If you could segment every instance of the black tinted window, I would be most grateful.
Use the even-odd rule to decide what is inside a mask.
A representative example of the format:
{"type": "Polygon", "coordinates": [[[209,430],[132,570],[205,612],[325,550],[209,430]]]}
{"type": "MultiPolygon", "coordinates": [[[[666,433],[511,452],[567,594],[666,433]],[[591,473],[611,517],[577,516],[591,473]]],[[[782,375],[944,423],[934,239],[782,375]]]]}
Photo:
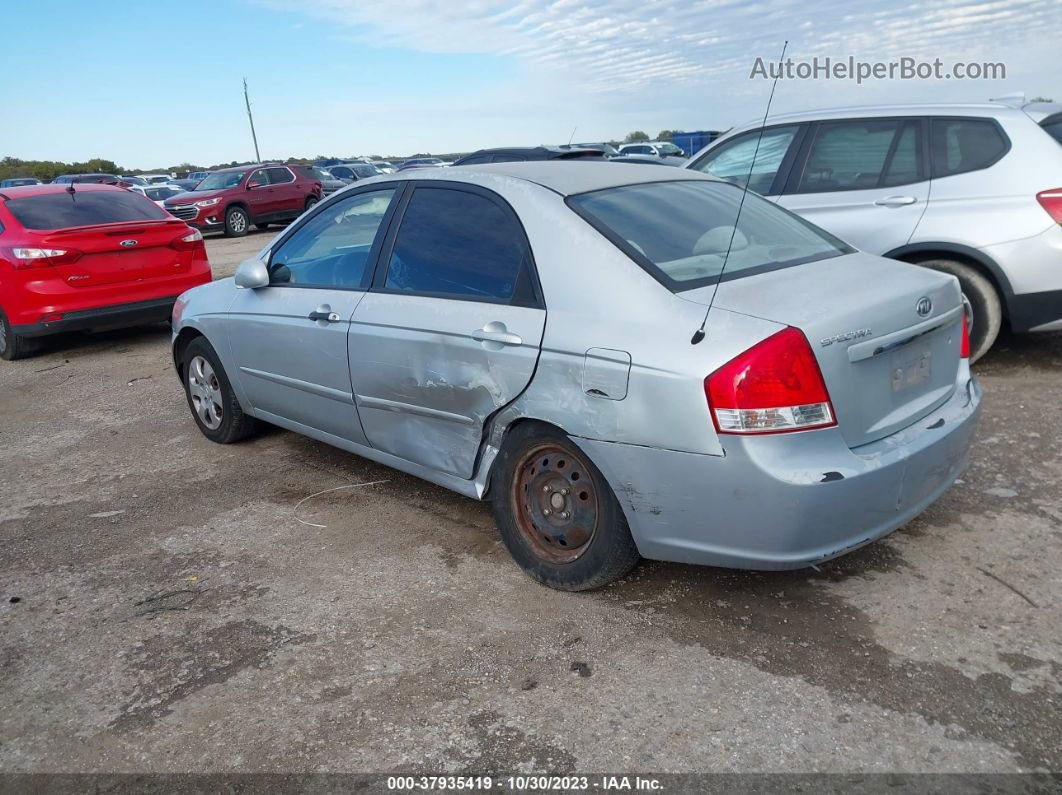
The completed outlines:
{"type": "Polygon", "coordinates": [[[514,218],[497,204],[483,196],[463,191],[437,188],[417,188],[406,210],[389,263],[385,287],[396,290],[508,301],[513,296],[526,250],[525,238],[514,218]]]}
{"type": "Polygon", "coordinates": [[[367,286],[368,276],[366,270],[372,246],[393,197],[394,189],[388,189],[355,195],[325,207],[290,236],[273,254],[270,266],[271,283],[304,286],[354,288],[367,286]]]}
{"type": "Polygon", "coordinates": [[[897,180],[906,170],[917,170],[916,155],[917,135],[903,121],[866,119],[822,124],[817,127],[797,190],[801,193],[872,189],[878,187],[886,170],[893,171],[890,158],[895,161],[894,142],[903,148],[894,174],[890,174],[890,184],[902,184],[897,180]]]}
{"type": "Polygon", "coordinates": [[[764,129],[761,140],[759,130],[743,134],[721,144],[709,152],[691,167],[742,186],[747,182],[749,189],[762,194],[770,194],[773,182],[799,127],[794,125],[764,129]]]}
{"type": "Polygon", "coordinates": [[[934,177],[943,177],[986,168],[998,160],[1007,151],[1008,143],[994,122],[982,119],[934,119],[931,123],[931,139],[934,177]]]}
{"type": "Polygon", "coordinates": [[[281,184],[294,181],[295,177],[289,169],[280,167],[267,169],[270,184],[281,184]]]}
{"type": "Polygon", "coordinates": [[[65,191],[61,193],[27,197],[8,201],[5,205],[25,228],[47,230],[130,221],[165,220],[171,216],[152,202],[142,196],[122,190],[70,193],[65,191]]]}
{"type": "Polygon", "coordinates": [[[492,157],[492,162],[496,163],[517,162],[522,162],[526,161],[526,157],[513,155],[497,154],[492,157]]]}
{"type": "Polygon", "coordinates": [[[1062,144],[1062,115],[1056,115],[1044,119],[1041,123],[1042,128],[1058,142],[1062,144]]]}
{"type": "Polygon", "coordinates": [[[481,154],[479,155],[473,155],[465,158],[461,161],[461,165],[467,165],[484,164],[490,162],[490,155],[481,154]]]}

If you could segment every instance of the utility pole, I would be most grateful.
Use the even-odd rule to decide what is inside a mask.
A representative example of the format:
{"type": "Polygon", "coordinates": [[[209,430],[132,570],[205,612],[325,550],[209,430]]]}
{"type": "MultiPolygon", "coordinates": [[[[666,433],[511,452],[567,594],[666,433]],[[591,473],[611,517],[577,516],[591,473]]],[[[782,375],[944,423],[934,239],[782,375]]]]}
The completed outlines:
{"type": "Polygon", "coordinates": [[[243,78],[243,84],[246,106],[254,144],[256,158],[256,162],[261,162],[257,141],[249,99],[247,82],[246,78],[243,78]]]}

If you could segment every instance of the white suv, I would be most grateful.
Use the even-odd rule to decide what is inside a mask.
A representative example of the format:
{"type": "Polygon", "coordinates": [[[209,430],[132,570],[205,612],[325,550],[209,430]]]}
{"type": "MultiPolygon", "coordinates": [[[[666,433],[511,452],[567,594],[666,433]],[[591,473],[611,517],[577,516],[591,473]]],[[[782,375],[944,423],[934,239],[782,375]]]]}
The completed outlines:
{"type": "MultiPolygon", "coordinates": [[[[912,262],[957,275],[970,311],[972,360],[990,349],[1004,321],[1015,332],[1062,330],[1062,107],[1042,105],[880,106],[817,111],[771,117],[764,129],[749,187],[867,252],[912,262]]],[[[743,184],[748,178],[762,123],[753,123],[731,131],[695,155],[686,166],[743,184]]]]}

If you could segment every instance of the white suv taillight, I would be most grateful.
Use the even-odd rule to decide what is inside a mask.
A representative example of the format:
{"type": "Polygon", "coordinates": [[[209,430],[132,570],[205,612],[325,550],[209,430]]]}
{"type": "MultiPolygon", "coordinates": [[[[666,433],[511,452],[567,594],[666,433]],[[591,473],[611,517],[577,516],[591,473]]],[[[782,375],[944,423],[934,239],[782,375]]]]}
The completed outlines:
{"type": "Polygon", "coordinates": [[[715,426],[720,433],[747,434],[780,433],[836,426],[835,414],[820,369],[807,339],[799,329],[789,327],[764,340],[733,359],[705,379],[704,387],[715,426]]]}
{"type": "Polygon", "coordinates": [[[1055,221],[1055,222],[1062,225],[1062,187],[1056,189],[1048,190],[1038,193],[1036,197],[1040,204],[1055,221]]]}

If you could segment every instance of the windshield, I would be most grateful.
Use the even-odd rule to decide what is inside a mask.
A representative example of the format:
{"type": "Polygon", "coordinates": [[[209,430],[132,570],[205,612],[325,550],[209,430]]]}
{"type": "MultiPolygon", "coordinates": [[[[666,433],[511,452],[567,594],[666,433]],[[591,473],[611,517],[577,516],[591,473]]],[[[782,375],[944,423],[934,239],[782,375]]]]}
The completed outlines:
{"type": "Polygon", "coordinates": [[[179,189],[166,186],[161,186],[157,187],[147,187],[144,192],[147,197],[154,201],[163,201],[185,191],[179,189]]]}
{"type": "Polygon", "coordinates": [[[568,204],[658,280],[676,292],[720,281],[726,258],[725,280],[847,253],[852,249],[828,234],[755,194],[746,194],[736,231],[734,227],[742,192],[737,186],[714,181],[677,181],[640,184],[607,189],[569,197],[568,204]]]}
{"type": "Polygon", "coordinates": [[[165,220],[171,217],[156,205],[131,192],[123,191],[86,191],[72,194],[65,192],[33,196],[7,201],[6,207],[26,229],[52,230],[129,221],[165,220]]]}
{"type": "Polygon", "coordinates": [[[321,180],[334,180],[335,178],[330,172],[323,168],[315,167],[312,166],[307,169],[314,178],[321,180]]]}
{"type": "Polygon", "coordinates": [[[682,150],[677,146],[670,143],[657,144],[657,148],[660,153],[666,155],[682,155],[682,150]]]}
{"type": "Polygon", "coordinates": [[[245,171],[234,171],[230,172],[220,172],[212,174],[204,178],[193,190],[197,192],[203,191],[227,189],[237,187],[242,181],[247,172],[245,171]]]}

